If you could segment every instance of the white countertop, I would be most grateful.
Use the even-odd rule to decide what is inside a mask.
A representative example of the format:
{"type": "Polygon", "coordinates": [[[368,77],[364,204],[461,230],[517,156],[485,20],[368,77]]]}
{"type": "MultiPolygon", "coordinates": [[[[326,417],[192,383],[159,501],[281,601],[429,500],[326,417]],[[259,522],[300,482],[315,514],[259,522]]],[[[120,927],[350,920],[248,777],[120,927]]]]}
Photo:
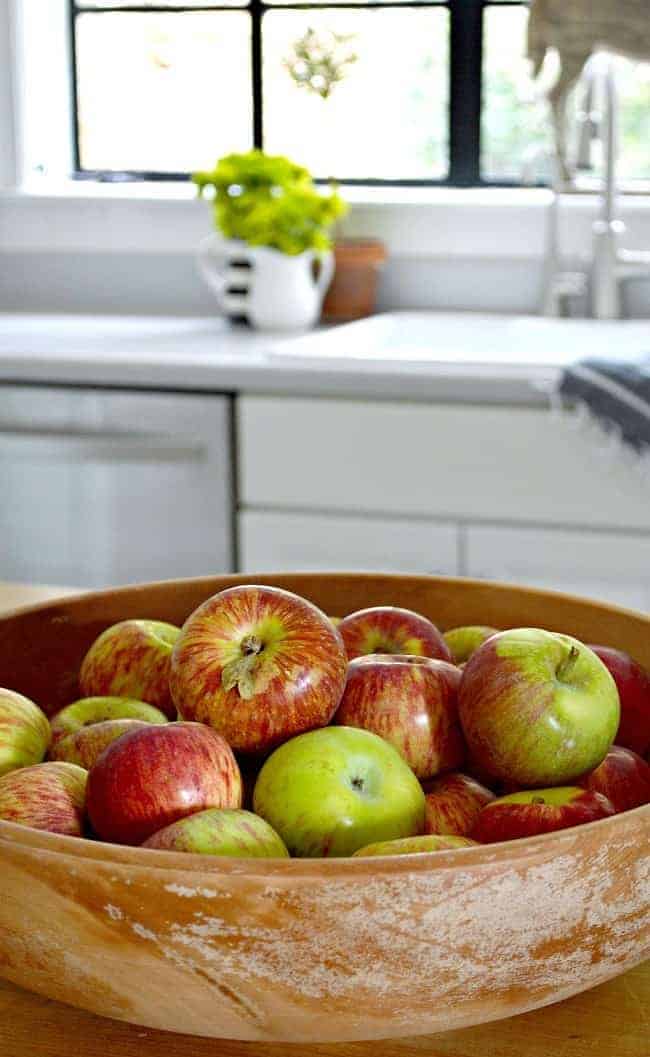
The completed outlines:
{"type": "Polygon", "coordinates": [[[0,382],[126,387],[231,392],[265,392],[454,401],[541,402],[562,367],[576,358],[617,348],[639,350],[650,347],[649,321],[598,323],[587,320],[563,321],[466,313],[392,312],[335,328],[324,328],[303,337],[280,337],[233,326],[221,318],[55,316],[0,314],[0,382]]]}

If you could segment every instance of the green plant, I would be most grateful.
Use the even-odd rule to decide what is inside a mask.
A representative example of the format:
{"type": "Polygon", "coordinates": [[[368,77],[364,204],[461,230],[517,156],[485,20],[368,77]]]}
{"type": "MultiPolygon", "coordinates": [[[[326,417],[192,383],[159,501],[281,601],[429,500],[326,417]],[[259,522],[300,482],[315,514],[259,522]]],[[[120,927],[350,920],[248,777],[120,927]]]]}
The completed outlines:
{"type": "Polygon", "coordinates": [[[330,229],[348,208],[333,187],[324,195],[316,187],[308,170],[281,156],[271,156],[258,149],[242,154],[231,154],[221,159],[212,171],[195,173],[192,178],[201,197],[210,188],[213,193],[214,224],[226,238],[239,239],[252,246],[268,246],[290,255],[297,255],[308,249],[324,251],[331,247],[330,229]]]}

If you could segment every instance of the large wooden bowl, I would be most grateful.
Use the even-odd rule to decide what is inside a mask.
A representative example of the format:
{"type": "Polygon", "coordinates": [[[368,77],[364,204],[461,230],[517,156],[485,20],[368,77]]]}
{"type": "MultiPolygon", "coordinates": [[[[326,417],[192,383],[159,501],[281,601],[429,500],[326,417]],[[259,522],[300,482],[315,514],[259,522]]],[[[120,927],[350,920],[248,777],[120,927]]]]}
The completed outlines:
{"type": "MultiPolygon", "coordinates": [[[[34,991],[104,1015],[152,1027],[208,1036],[269,1040],[332,1041],[411,1035],[467,1026],[525,1011],[575,994],[634,966],[650,954],[650,806],[575,829],[502,845],[404,858],[297,861],[227,860],[126,848],[40,833],[0,822],[0,975],[34,991]]],[[[650,668],[650,621],[647,617],[560,595],[476,582],[408,577],[298,574],[256,577],[306,595],[333,615],[368,605],[392,602],[422,611],[444,627],[470,623],[510,626],[542,626],[625,649],[650,668]]],[[[90,595],[17,612],[0,621],[0,684],[25,692],[51,712],[74,696],[77,667],[88,645],[103,627],[125,617],[148,616],[179,623],[207,596],[242,577],[160,583],[90,595]]]]}

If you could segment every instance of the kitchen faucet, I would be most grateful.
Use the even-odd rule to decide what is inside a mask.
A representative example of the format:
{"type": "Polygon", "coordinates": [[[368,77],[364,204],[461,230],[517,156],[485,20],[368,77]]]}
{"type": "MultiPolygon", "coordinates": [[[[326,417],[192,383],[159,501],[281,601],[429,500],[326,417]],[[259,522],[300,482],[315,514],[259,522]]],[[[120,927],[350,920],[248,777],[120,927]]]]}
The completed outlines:
{"type": "Polygon", "coordinates": [[[630,279],[650,277],[650,251],[633,251],[622,248],[621,242],[626,230],[625,224],[617,215],[617,167],[619,144],[619,110],[615,75],[612,61],[604,55],[597,55],[587,64],[583,77],[585,84],[584,102],[578,115],[577,169],[590,169],[593,141],[600,143],[604,161],[604,175],[597,220],[593,224],[593,246],[591,262],[584,271],[571,271],[563,267],[559,245],[561,196],[564,189],[558,166],[553,181],[553,193],[548,224],[542,313],[548,316],[562,316],[567,298],[587,295],[592,317],[604,320],[620,319],[622,314],[622,283],[630,279]]]}

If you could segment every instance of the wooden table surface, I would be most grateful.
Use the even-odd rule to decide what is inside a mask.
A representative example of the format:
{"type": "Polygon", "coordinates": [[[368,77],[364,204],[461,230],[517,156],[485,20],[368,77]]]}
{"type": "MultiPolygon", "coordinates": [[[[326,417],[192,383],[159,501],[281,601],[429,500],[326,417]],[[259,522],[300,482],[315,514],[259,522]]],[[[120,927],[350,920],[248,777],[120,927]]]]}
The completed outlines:
{"type": "MultiPolygon", "coordinates": [[[[206,1040],[167,1034],[97,1017],[26,992],[0,979],[0,1051],[14,1057],[109,1057],[207,1057],[214,1054],[224,1057],[284,1057],[295,1053],[297,1057],[403,1057],[650,1057],[650,961],[599,987],[567,1001],[511,1019],[473,1028],[436,1035],[382,1042],[311,1046],[206,1040]]],[[[69,589],[30,587],[0,583],[0,611],[72,593],[69,589]]]]}

